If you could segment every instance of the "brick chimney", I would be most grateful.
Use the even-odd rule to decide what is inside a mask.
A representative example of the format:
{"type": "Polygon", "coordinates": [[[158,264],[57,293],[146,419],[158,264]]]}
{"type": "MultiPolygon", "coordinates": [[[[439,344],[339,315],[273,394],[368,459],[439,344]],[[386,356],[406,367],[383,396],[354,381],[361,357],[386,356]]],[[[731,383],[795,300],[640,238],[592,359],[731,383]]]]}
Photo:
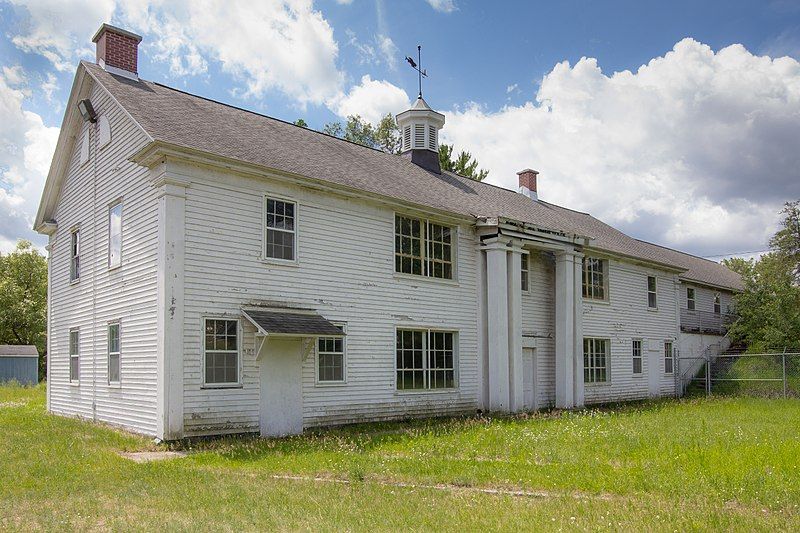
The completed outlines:
{"type": "Polygon", "coordinates": [[[525,169],[517,173],[519,181],[519,192],[529,197],[534,200],[538,200],[537,183],[537,177],[540,172],[530,169],[525,169]]]}
{"type": "Polygon", "coordinates": [[[93,37],[92,42],[96,43],[96,60],[99,65],[110,73],[119,75],[133,79],[138,79],[138,46],[141,41],[142,37],[131,32],[104,23],[93,37]]]}

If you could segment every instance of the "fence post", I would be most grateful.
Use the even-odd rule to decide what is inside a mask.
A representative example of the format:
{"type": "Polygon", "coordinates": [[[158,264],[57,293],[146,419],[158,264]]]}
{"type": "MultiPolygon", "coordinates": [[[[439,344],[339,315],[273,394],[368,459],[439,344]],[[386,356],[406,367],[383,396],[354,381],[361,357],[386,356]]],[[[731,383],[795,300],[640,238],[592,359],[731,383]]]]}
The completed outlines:
{"type": "Polygon", "coordinates": [[[787,385],[786,362],[786,356],[785,349],[782,358],[783,381],[783,396],[785,400],[787,397],[787,385]]]}
{"type": "Polygon", "coordinates": [[[706,353],[706,389],[707,397],[710,396],[711,390],[711,368],[710,355],[706,353]]]}

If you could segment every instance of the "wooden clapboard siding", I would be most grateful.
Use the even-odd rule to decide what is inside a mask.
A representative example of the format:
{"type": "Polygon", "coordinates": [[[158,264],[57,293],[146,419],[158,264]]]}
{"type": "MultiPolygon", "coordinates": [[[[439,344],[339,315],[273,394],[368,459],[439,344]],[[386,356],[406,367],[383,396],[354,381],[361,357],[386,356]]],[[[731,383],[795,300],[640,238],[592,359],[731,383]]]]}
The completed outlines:
{"type": "Polygon", "coordinates": [[[554,405],[555,401],[555,266],[552,254],[531,250],[529,258],[529,292],[523,292],[522,301],[522,331],[524,336],[536,338],[536,349],[537,393],[539,405],[543,407],[554,405]]]}
{"type": "Polygon", "coordinates": [[[476,237],[469,224],[458,227],[456,282],[394,275],[394,211],[392,207],[266,179],[248,178],[188,165],[172,166],[171,173],[192,183],[186,190],[185,327],[184,352],[184,415],[186,434],[258,430],[259,418],[259,363],[255,360],[254,329],[243,321],[243,371],[241,388],[211,389],[202,386],[201,322],[205,315],[239,316],[242,306],[271,300],[316,309],[329,320],[347,323],[347,382],[343,385],[318,385],[315,379],[315,358],[312,352],[302,366],[305,426],[470,411],[478,407],[476,237]],[[395,327],[431,327],[458,331],[458,389],[449,392],[401,393],[395,390],[395,327]],[[262,260],[263,198],[266,193],[298,202],[298,264],[281,265],[262,260]]]}
{"type": "Polygon", "coordinates": [[[80,165],[80,150],[84,132],[95,125],[84,124],[78,134],[56,212],[57,230],[51,241],[50,258],[51,264],[50,369],[50,410],[56,413],[92,418],[147,434],[155,434],[156,398],[156,340],[157,202],[154,191],[147,181],[148,170],[127,161],[129,157],[147,142],[147,138],[123,110],[96,84],[91,91],[90,98],[98,115],[108,116],[111,127],[112,142],[96,151],[93,130],[89,162],[80,165]],[[122,266],[112,272],[107,269],[109,204],[119,199],[123,199],[122,266]],[[110,320],[119,320],[121,333],[120,385],[108,385],[106,326],[110,320]],[[78,386],[69,383],[69,329],[80,327],[80,352],[81,380],[78,386]],[[81,277],[78,283],[70,284],[70,250],[71,230],[79,226],[81,242],[81,277]]]}

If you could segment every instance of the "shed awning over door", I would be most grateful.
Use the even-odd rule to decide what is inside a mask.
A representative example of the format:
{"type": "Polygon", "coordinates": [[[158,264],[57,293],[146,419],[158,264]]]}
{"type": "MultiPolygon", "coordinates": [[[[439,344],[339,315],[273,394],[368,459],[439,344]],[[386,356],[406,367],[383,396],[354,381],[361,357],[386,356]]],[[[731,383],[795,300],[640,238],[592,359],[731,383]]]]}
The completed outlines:
{"type": "Polygon", "coordinates": [[[290,310],[266,310],[244,309],[243,314],[258,330],[259,334],[266,336],[305,337],[344,337],[345,334],[342,329],[314,311],[290,310]]]}

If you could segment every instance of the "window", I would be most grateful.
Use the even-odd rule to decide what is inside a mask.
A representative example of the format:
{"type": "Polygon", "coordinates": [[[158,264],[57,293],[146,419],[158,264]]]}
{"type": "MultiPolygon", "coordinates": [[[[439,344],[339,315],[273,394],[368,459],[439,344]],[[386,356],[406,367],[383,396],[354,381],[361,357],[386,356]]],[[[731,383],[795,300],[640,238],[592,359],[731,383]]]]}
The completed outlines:
{"type": "Polygon", "coordinates": [[[119,323],[108,324],[108,383],[119,383],[120,379],[120,327],[119,323]]]}
{"type": "Polygon", "coordinates": [[[446,389],[455,387],[455,332],[424,330],[398,329],[396,335],[396,350],[397,390],[406,390],[446,389]]]}
{"type": "Polygon", "coordinates": [[[205,319],[205,337],[204,341],[205,363],[205,383],[211,385],[239,384],[238,320],[218,319],[205,319]]]}
{"type": "Polygon", "coordinates": [[[696,306],[695,293],[695,289],[693,288],[687,288],[687,309],[691,310],[695,310],[696,306]]]}
{"type": "Polygon", "coordinates": [[[76,328],[69,331],[69,376],[70,382],[78,382],[80,378],[79,340],[79,332],[76,328]]]}
{"type": "Polygon", "coordinates": [[[265,256],[268,258],[291,261],[295,261],[296,235],[296,203],[270,198],[266,198],[266,215],[265,256]]]}
{"type": "MultiPolygon", "coordinates": [[[[340,337],[319,337],[317,345],[318,377],[318,382],[326,383],[331,382],[345,382],[345,339],[340,337]]],[[[344,330],[344,326],[340,326],[344,330]]]]}
{"type": "Polygon", "coordinates": [[[642,341],[638,339],[634,339],[632,342],[632,368],[633,374],[642,374],[642,341]]]}
{"type": "Polygon", "coordinates": [[[395,271],[399,273],[419,275],[443,279],[453,279],[453,248],[452,239],[453,231],[450,227],[410,217],[395,215],[395,271]]]}
{"type": "Polygon", "coordinates": [[[673,374],[674,361],[673,344],[671,341],[665,341],[664,345],[664,349],[665,363],[664,368],[665,374],[673,374]]]}
{"type": "Polygon", "coordinates": [[[602,300],[606,300],[606,269],[607,261],[595,258],[586,257],[583,261],[583,272],[582,287],[583,297],[591,299],[602,300]]]}
{"type": "Polygon", "coordinates": [[[657,282],[655,276],[648,276],[647,280],[648,286],[648,308],[657,308],[657,282]]]}
{"type": "Polygon", "coordinates": [[[583,347],[584,355],[584,383],[602,383],[608,381],[609,343],[608,339],[585,338],[583,347]]]}
{"type": "Polygon", "coordinates": [[[80,277],[80,234],[78,230],[74,230],[71,234],[70,261],[70,281],[77,281],[80,277]]]}
{"type": "Polygon", "coordinates": [[[121,262],[122,242],[122,203],[118,203],[109,208],[109,235],[108,266],[112,269],[120,266],[121,262]]]}
{"type": "Polygon", "coordinates": [[[529,292],[529,254],[521,254],[521,287],[523,292],[529,292]]]}
{"type": "Polygon", "coordinates": [[[717,293],[714,296],[714,313],[716,314],[720,314],[721,312],[721,306],[720,295],[721,294],[717,293]]]}

